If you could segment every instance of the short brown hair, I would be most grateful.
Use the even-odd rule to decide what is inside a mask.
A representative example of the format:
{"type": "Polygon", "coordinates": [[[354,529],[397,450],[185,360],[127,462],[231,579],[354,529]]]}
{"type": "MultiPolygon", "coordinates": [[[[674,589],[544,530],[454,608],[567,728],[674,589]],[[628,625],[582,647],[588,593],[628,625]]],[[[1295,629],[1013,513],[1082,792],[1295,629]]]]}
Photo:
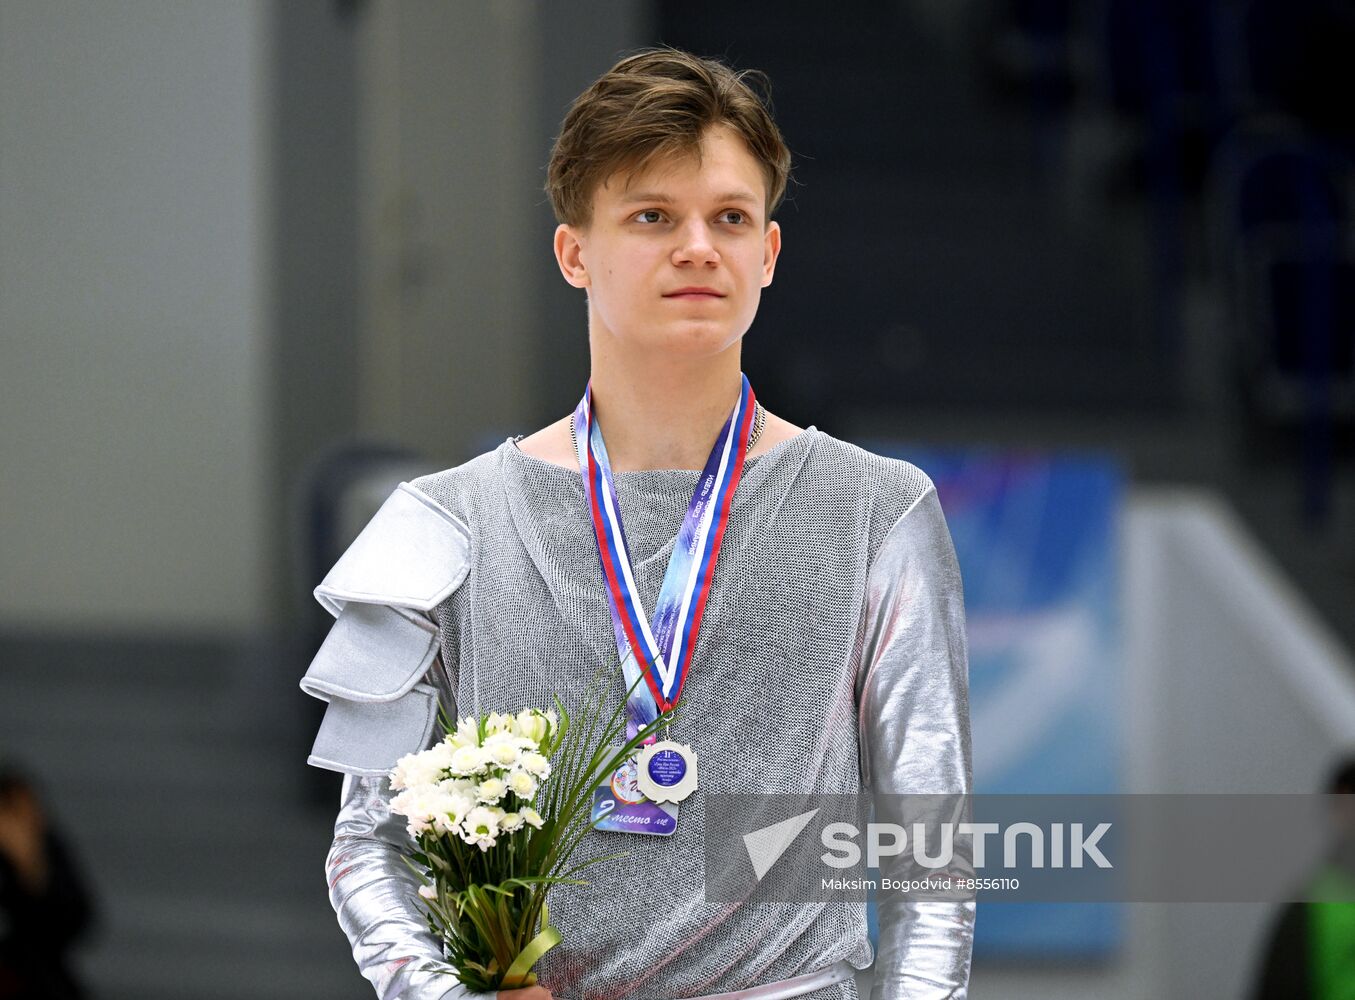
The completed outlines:
{"type": "Polygon", "coordinates": [[[758,70],[735,71],[723,63],[669,47],[647,49],[622,59],[588,88],[570,105],[548,163],[546,189],[558,222],[584,227],[591,222],[592,199],[598,185],[619,169],[639,173],[659,157],[700,155],[701,138],[708,127],[725,124],[739,134],[762,166],[766,180],[768,221],[785,195],[792,157],[770,113],[769,80],[758,70]]]}

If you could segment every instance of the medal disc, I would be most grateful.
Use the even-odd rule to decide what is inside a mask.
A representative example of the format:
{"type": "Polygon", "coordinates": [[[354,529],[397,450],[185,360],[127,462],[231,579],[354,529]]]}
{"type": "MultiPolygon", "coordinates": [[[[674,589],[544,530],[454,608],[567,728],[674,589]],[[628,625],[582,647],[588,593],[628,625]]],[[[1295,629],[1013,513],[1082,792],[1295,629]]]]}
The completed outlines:
{"type": "Polygon", "coordinates": [[[696,756],[689,746],[669,740],[661,740],[647,747],[639,754],[636,786],[645,796],[656,802],[678,802],[686,798],[697,786],[696,756]]]}

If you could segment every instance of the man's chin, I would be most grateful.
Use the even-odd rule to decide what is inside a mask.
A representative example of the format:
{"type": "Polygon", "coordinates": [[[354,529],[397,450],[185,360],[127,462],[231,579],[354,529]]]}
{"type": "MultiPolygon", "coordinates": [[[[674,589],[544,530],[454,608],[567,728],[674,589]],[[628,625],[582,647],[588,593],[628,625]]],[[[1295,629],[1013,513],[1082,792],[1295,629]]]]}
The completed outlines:
{"type": "Polygon", "coordinates": [[[690,359],[715,358],[732,349],[737,349],[743,335],[730,329],[727,323],[691,322],[668,326],[663,329],[653,331],[646,339],[652,350],[690,359]]]}
{"type": "Polygon", "coordinates": [[[608,338],[613,346],[610,352],[618,352],[617,357],[630,357],[648,362],[666,360],[673,363],[712,361],[732,350],[737,358],[740,343],[748,327],[740,329],[731,325],[727,319],[722,322],[686,319],[630,328],[623,333],[613,334],[608,338]]]}

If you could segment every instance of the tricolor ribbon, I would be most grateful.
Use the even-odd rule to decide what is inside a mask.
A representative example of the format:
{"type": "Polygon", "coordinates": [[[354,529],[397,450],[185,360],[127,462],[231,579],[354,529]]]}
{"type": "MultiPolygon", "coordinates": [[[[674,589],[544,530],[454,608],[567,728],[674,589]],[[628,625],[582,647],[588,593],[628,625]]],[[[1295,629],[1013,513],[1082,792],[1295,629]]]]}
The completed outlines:
{"type": "Polygon", "coordinates": [[[618,648],[628,689],[636,691],[628,705],[632,732],[672,709],[679,699],[688,672],[729,515],[733,495],[741,478],[753,421],[755,398],[746,376],[741,376],[741,395],[715,443],[695,488],[666,569],[651,626],[645,615],[636,586],[604,441],[592,411],[591,382],[573,415],[578,458],[597,543],[618,648]],[[646,685],[635,685],[637,668],[646,680],[646,685]]]}

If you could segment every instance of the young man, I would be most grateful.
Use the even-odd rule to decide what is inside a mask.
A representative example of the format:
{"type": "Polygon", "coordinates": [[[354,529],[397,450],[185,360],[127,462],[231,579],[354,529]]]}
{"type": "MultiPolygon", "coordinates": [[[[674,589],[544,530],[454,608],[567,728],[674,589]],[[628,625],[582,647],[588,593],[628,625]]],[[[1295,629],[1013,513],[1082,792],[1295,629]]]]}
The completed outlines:
{"type": "MultiPolygon", "coordinates": [[[[760,406],[740,368],[740,345],[781,252],[780,226],[770,218],[785,192],[790,156],[763,103],[741,76],[718,63],[666,48],[625,58],[580,96],[567,115],[550,161],[548,187],[559,221],[554,247],[562,275],[587,295],[592,378],[576,413],[460,466],[401,485],[316,591],[338,620],[302,685],[330,703],[310,762],[347,773],[328,869],[331,898],[360,968],[384,998],[473,998],[452,978],[419,912],[415,881],[400,856],[413,846],[390,806],[386,772],[399,756],[430,744],[438,700],[451,714],[550,706],[552,695],[581,692],[600,665],[621,661],[644,695],[626,708],[641,723],[681,700],[666,735],[700,760],[699,789],[673,804],[634,794],[635,769],[616,775],[600,827],[587,835],[581,856],[627,852],[625,859],[588,869],[589,887],[558,887],[551,895],[551,920],[565,939],[536,966],[540,986],[512,993],[514,1000],[735,996],[857,1000],[853,972],[872,963],[863,904],[844,901],[797,906],[706,902],[703,890],[703,793],[754,791],[767,794],[968,793],[970,786],[966,645],[960,572],[933,484],[921,470],[781,419],[760,406]],[[660,835],[639,835],[619,822],[630,811],[660,835]]],[[[913,902],[882,894],[872,1000],[966,996],[974,903],[913,902]]]]}

